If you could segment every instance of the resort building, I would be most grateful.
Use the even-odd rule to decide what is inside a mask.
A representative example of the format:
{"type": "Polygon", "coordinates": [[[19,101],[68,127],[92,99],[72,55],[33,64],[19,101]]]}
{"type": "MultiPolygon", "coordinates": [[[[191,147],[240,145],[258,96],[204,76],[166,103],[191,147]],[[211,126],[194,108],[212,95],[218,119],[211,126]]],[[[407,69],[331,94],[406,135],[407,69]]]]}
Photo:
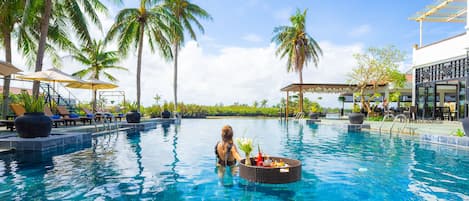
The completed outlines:
{"type": "Polygon", "coordinates": [[[419,44],[414,46],[413,50],[412,63],[413,81],[412,86],[412,104],[417,107],[417,117],[425,119],[434,119],[446,117],[453,119],[460,119],[468,116],[469,88],[468,90],[469,78],[469,28],[467,10],[469,4],[469,0],[439,0],[433,4],[425,7],[423,11],[419,12],[409,19],[417,21],[420,25],[420,37],[419,44]],[[422,44],[424,22],[465,23],[465,32],[443,40],[427,44],[422,44]]]}

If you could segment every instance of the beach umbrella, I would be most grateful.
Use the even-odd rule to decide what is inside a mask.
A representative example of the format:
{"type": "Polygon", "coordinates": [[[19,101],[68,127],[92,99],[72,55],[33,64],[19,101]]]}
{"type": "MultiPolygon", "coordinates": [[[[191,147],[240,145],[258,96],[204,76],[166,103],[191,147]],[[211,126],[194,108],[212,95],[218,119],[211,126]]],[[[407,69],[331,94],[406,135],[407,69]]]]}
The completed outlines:
{"type": "Polygon", "coordinates": [[[76,82],[81,83],[85,81],[71,75],[65,73],[55,68],[51,68],[51,69],[35,72],[25,75],[21,75],[16,77],[25,80],[41,81],[56,82],[74,83],[76,82]]]}
{"type": "Polygon", "coordinates": [[[10,76],[9,75],[17,73],[22,71],[11,64],[7,62],[1,61],[0,62],[0,75],[6,76],[10,76]]]}
{"type": "Polygon", "coordinates": [[[94,79],[85,80],[84,82],[78,83],[79,82],[71,83],[70,83],[65,86],[71,88],[88,89],[93,91],[93,112],[96,112],[96,92],[97,90],[108,89],[113,89],[118,87],[118,85],[111,83],[103,81],[96,79],[92,78],[94,79]]]}

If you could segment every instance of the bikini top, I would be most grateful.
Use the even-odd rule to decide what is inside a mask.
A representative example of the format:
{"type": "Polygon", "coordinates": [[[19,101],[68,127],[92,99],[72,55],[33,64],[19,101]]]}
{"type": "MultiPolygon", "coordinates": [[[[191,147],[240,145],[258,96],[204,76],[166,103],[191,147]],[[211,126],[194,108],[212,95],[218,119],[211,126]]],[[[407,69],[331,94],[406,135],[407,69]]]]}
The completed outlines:
{"type": "Polygon", "coordinates": [[[231,154],[231,151],[233,144],[228,144],[227,149],[227,151],[225,155],[224,159],[221,158],[217,150],[217,147],[220,142],[217,142],[214,148],[216,156],[217,156],[218,162],[221,166],[231,166],[236,164],[236,160],[230,161],[228,159],[229,154],[231,154]]]}

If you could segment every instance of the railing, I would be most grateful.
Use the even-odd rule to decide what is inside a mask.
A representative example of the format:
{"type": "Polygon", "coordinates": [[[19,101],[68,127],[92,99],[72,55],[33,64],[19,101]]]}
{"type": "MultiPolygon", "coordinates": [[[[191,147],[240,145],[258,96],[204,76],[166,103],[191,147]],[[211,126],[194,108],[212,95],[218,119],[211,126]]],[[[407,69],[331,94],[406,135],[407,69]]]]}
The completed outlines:
{"type": "Polygon", "coordinates": [[[61,84],[56,85],[59,87],[55,88],[50,86],[50,84],[41,82],[40,87],[44,93],[46,97],[45,98],[47,103],[55,102],[57,105],[61,105],[66,106],[69,111],[73,112],[76,108],[76,104],[72,103],[71,101],[72,99],[79,103],[79,101],[66,87],[61,84]],[[63,96],[58,92],[59,90],[64,91],[68,94],[68,99],[63,96]]]}

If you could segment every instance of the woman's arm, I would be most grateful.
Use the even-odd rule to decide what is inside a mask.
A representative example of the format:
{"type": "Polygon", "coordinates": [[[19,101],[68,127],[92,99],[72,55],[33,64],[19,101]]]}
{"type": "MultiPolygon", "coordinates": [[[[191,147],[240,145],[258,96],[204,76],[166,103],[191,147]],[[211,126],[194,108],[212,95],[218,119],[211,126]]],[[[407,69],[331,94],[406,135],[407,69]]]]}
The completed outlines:
{"type": "Polygon", "coordinates": [[[233,144],[234,147],[231,149],[232,155],[237,161],[240,161],[241,159],[241,157],[238,152],[237,149],[236,145],[233,144]]]}

